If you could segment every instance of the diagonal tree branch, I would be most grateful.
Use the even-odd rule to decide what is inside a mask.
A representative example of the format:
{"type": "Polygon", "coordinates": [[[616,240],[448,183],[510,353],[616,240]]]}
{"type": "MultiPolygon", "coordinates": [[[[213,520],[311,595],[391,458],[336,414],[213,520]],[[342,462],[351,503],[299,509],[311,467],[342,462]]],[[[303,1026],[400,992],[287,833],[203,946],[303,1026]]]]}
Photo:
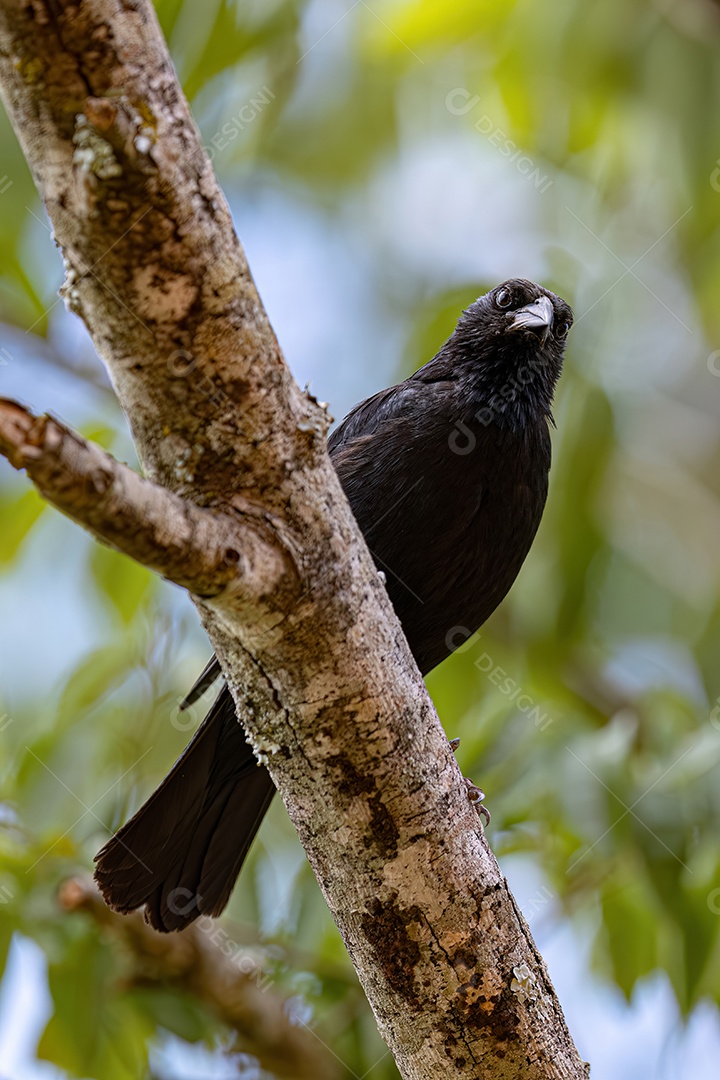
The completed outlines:
{"type": "Polygon", "coordinates": [[[0,451],[16,469],[25,469],[45,499],[102,541],[208,601],[231,589],[234,599],[258,603],[260,596],[270,593],[284,573],[293,571],[277,545],[268,543],[241,515],[231,518],[229,514],[207,510],[146,479],[49,415],[36,417],[16,402],[0,397],[0,451]]]}
{"type": "MultiPolygon", "coordinates": [[[[327,413],[291,379],[258,297],[229,215],[179,87],[149,0],[89,0],[71,5],[42,0],[0,0],[0,82],[4,100],[44,201],[66,263],[65,300],[89,327],[132,428],[145,474],[189,504],[262,522],[261,537],[277,548],[276,574],[264,590],[264,557],[241,575],[239,595],[229,586],[196,602],[256,751],[265,757],[352,958],[381,1028],[404,1077],[578,1078],[586,1075],[539,953],[492,856],[435,712],[326,454],[327,413]],[[296,573],[279,573],[290,551],[296,573]]],[[[158,572],[187,583],[204,581],[203,555],[191,548],[181,569],[172,547],[165,558],[157,542],[152,555],[158,572]]],[[[107,538],[114,528],[96,515],[92,527],[107,538]]],[[[138,520],[145,495],[137,488],[138,506],[127,514],[138,520]]]]}

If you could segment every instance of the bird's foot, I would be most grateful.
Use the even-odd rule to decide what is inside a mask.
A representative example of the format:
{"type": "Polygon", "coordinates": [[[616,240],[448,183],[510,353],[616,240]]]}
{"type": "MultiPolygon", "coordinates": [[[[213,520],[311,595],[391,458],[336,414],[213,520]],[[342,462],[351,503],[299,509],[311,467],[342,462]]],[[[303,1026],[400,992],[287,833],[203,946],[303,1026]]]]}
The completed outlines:
{"type": "Polygon", "coordinates": [[[479,788],[468,778],[463,778],[467,788],[468,798],[475,807],[479,815],[483,817],[485,825],[489,825],[491,817],[489,810],[482,803],[485,798],[484,792],[479,788]]]}
{"type": "MultiPolygon", "coordinates": [[[[475,807],[479,815],[483,817],[485,825],[489,825],[491,817],[489,810],[482,804],[485,798],[484,792],[469,779],[462,777],[467,788],[467,792],[469,800],[475,807]]],[[[455,738],[449,741],[451,749],[455,752],[460,744],[460,738],[455,738]]]]}

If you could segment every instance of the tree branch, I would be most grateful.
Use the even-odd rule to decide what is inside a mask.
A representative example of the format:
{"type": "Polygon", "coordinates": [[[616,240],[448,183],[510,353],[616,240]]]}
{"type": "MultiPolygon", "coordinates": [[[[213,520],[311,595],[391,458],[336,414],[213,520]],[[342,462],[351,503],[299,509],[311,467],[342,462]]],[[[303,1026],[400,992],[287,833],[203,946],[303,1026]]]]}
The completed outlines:
{"type": "Polygon", "coordinates": [[[321,1041],[293,1023],[286,1009],[286,1001],[275,993],[269,993],[273,980],[262,969],[252,950],[233,940],[221,927],[206,916],[181,935],[159,935],[146,924],[140,913],[120,917],[106,907],[92,881],[73,878],[62,883],[58,900],[65,912],[85,912],[107,935],[122,945],[125,967],[130,960],[129,970],[123,974],[123,986],[129,988],[171,987],[190,994],[210,1008],[221,1022],[238,1035],[231,1051],[252,1054],[263,1068],[274,1076],[291,1080],[336,1080],[340,1074],[339,1066],[322,1047],[321,1041]]]}
{"type": "Polygon", "coordinates": [[[257,604],[261,596],[271,592],[285,572],[289,570],[277,545],[268,543],[239,515],[233,520],[228,514],[205,510],[141,476],[50,416],[36,417],[18,403],[0,397],[0,451],[16,469],[25,469],[45,499],[93,534],[97,538],[209,602],[231,588],[234,600],[257,604]]]}
{"type": "MultiPolygon", "coordinates": [[[[65,300],[85,320],[130,422],[145,473],[192,504],[254,515],[267,526],[280,553],[291,551],[298,577],[282,574],[258,603],[236,602],[229,587],[210,600],[196,601],[256,751],[266,758],[386,1039],[406,1080],[447,1077],[577,1078],[586,1076],[543,963],[485,840],[451,751],[325,450],[328,414],[295,385],[282,359],[172,67],[149,0],[94,0],[63,6],[46,0],[1,0],[0,7],[0,82],[7,108],[47,208],[66,262],[65,300]]],[[[156,549],[159,571],[173,577],[168,565],[156,549]]]]}

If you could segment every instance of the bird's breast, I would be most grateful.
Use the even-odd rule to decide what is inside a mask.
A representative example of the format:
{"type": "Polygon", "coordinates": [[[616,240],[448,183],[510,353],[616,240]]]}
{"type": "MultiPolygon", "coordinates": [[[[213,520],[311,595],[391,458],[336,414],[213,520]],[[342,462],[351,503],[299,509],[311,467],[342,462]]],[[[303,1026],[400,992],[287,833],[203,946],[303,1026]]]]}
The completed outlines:
{"type": "Polygon", "coordinates": [[[366,475],[346,479],[346,488],[356,517],[378,568],[384,572],[390,597],[420,669],[426,673],[451,651],[450,630],[461,625],[472,634],[500,603],[515,580],[537,530],[546,497],[549,457],[541,437],[536,440],[484,432],[471,453],[454,454],[449,439],[407,441],[394,453],[386,453],[366,475]]]}

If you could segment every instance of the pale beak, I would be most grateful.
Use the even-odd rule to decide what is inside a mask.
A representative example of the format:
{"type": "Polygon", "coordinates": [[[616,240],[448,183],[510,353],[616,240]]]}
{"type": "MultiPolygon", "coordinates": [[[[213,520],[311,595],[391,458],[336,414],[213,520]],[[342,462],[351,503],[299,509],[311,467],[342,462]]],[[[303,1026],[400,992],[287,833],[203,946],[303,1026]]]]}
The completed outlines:
{"type": "Polygon", "coordinates": [[[540,296],[536,300],[516,311],[513,319],[509,326],[510,330],[525,329],[538,335],[544,343],[548,336],[553,325],[554,311],[551,301],[545,296],[540,296]]]}

